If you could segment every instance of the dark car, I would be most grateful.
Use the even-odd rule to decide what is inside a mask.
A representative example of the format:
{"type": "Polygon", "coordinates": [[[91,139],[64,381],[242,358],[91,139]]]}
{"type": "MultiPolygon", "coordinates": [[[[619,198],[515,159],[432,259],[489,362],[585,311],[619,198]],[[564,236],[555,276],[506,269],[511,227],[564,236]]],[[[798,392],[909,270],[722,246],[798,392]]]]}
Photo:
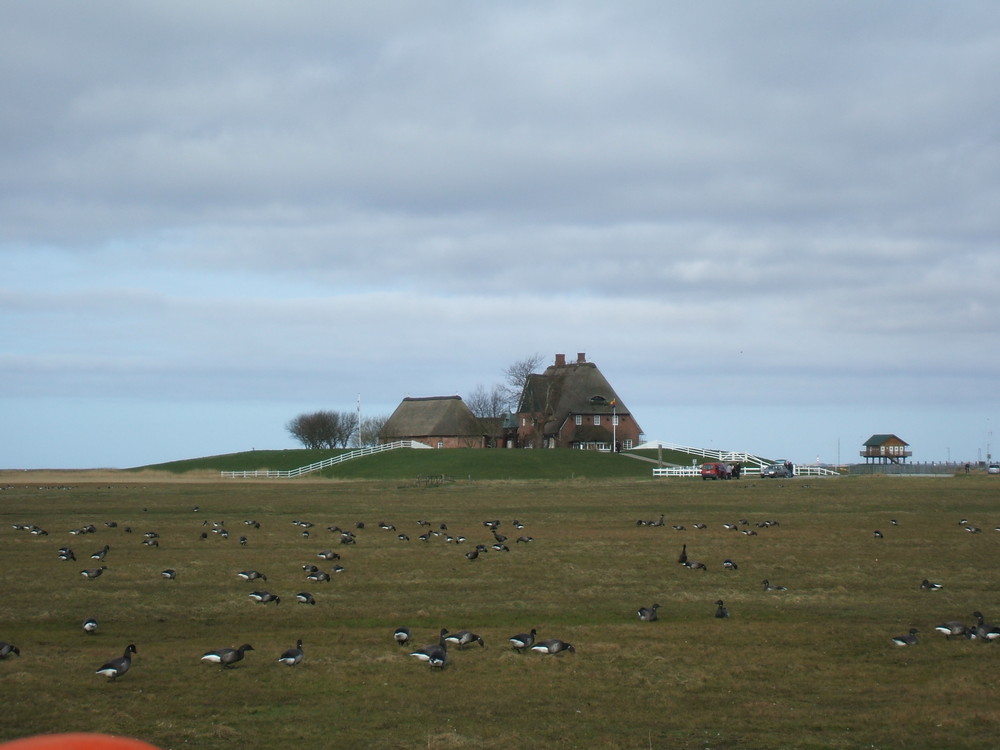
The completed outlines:
{"type": "Polygon", "coordinates": [[[790,473],[787,467],[784,463],[774,463],[762,468],[760,474],[761,478],[786,478],[790,476],[790,473]]]}

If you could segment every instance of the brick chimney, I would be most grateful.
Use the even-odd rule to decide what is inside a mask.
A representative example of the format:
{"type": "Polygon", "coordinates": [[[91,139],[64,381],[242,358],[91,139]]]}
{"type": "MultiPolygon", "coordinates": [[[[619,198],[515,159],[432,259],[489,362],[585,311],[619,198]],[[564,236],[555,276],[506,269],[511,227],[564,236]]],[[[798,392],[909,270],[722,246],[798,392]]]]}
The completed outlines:
{"type": "Polygon", "coordinates": [[[578,353],[577,356],[577,362],[578,364],[586,362],[585,353],[578,353]]]}
{"type": "Polygon", "coordinates": [[[559,367],[560,366],[565,366],[566,362],[565,358],[565,354],[555,354],[555,366],[559,367]]]}

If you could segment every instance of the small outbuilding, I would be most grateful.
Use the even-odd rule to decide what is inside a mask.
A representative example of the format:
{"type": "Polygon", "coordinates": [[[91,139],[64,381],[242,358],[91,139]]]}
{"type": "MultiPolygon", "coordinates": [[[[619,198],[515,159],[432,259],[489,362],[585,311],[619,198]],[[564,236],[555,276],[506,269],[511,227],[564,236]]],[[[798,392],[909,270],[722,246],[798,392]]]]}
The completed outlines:
{"type": "Polygon", "coordinates": [[[385,443],[406,440],[414,440],[436,448],[481,448],[487,445],[488,437],[484,432],[484,427],[461,398],[457,395],[415,398],[406,396],[386,422],[379,435],[381,442],[385,443]]]}
{"type": "Polygon", "coordinates": [[[886,464],[891,463],[904,463],[913,453],[907,449],[910,445],[894,434],[874,434],[864,444],[864,448],[860,453],[866,463],[886,464]]]}

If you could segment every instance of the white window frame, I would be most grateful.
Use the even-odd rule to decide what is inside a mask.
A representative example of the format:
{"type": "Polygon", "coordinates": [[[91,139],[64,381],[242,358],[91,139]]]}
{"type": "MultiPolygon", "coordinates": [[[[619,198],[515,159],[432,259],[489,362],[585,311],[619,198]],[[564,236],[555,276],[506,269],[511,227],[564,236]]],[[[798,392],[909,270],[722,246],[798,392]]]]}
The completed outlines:
{"type": "Polygon", "coordinates": [[[578,427],[579,426],[583,424],[583,418],[582,414],[578,414],[576,415],[575,416],[575,423],[578,427]]]}
{"type": "Polygon", "coordinates": [[[594,415],[593,418],[593,424],[596,425],[600,425],[601,423],[601,415],[594,415]]]}

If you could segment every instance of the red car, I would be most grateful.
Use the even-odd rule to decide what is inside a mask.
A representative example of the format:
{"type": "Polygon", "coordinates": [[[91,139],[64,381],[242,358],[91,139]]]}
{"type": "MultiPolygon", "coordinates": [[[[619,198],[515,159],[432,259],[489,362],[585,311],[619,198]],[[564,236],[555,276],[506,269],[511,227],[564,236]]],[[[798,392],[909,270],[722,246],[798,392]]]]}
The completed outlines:
{"type": "Polygon", "coordinates": [[[710,479],[714,480],[721,479],[723,480],[730,479],[731,475],[730,467],[723,463],[716,462],[702,464],[701,469],[701,476],[704,481],[710,479]]]}

